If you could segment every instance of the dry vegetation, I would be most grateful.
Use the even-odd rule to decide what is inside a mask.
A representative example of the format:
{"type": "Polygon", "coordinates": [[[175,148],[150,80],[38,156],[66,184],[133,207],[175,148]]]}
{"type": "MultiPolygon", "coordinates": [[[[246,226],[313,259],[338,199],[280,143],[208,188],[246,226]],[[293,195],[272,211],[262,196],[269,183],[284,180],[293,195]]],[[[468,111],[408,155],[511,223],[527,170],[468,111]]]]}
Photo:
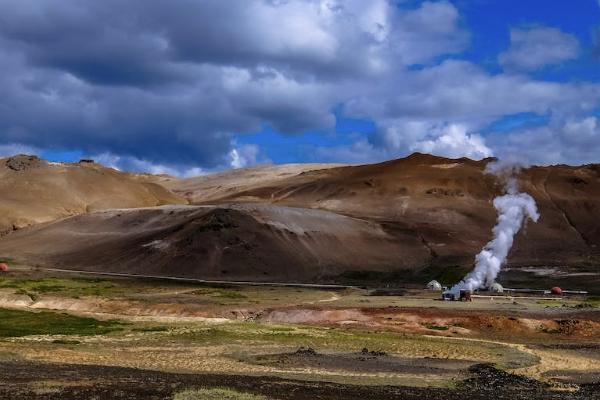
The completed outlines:
{"type": "MultiPolygon", "coordinates": [[[[219,287],[144,280],[98,278],[24,269],[2,278],[0,292],[6,309],[0,310],[0,363],[18,363],[25,369],[30,361],[53,363],[127,367],[166,372],[270,377],[303,381],[325,381],[343,385],[399,385],[430,390],[461,390],[462,382],[478,375],[469,369],[485,362],[549,383],[554,387],[587,390],[582,380],[596,382],[589,374],[597,373],[600,315],[590,299],[564,299],[561,307],[548,306],[548,300],[503,298],[477,299],[472,303],[437,302],[435,294],[419,291],[409,292],[404,296],[371,296],[369,291],[356,289],[337,291],[279,287],[225,286],[219,287]],[[568,329],[559,330],[566,320],[573,321],[568,329]],[[17,302],[24,296],[29,296],[29,302],[17,302]],[[39,310],[50,306],[55,311],[39,310]]],[[[67,384],[57,383],[41,388],[25,381],[18,388],[59,395],[75,389],[67,384]]],[[[168,396],[208,396],[218,392],[193,386],[170,392],[168,396]]],[[[227,391],[236,400],[255,395],[227,391]]],[[[82,387],[101,388],[103,383],[86,381],[82,387]]],[[[251,392],[267,394],[250,385],[251,392]]]]}

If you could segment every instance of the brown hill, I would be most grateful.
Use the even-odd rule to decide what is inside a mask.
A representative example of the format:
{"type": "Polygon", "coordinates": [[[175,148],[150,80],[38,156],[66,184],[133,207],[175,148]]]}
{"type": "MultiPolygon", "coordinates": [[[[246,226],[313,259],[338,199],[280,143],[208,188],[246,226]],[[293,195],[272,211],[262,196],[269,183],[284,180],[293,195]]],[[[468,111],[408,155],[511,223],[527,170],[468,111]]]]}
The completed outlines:
{"type": "Polygon", "coordinates": [[[175,203],[184,203],[184,200],[157,184],[135,180],[128,174],[90,162],[71,163],[50,163],[33,156],[20,156],[0,159],[0,233],[30,225],[95,210],[115,208],[141,207],[175,203]]]}
{"type": "MultiPolygon", "coordinates": [[[[503,191],[503,185],[495,175],[485,174],[485,167],[490,160],[449,159],[416,153],[406,158],[377,164],[341,167],[305,172],[274,183],[262,182],[251,189],[226,192],[219,198],[210,198],[211,202],[237,202],[250,201],[326,210],[355,217],[379,222],[390,232],[409,232],[418,237],[430,253],[429,265],[437,266],[460,265],[469,266],[474,256],[489,239],[496,217],[492,204],[492,199],[503,191]]],[[[600,264],[600,165],[570,166],[558,166],[528,168],[519,174],[519,186],[535,198],[541,213],[541,218],[538,224],[529,223],[519,235],[509,259],[509,265],[516,266],[528,265],[587,268],[597,268],[600,264]]]]}
{"type": "Polygon", "coordinates": [[[232,170],[189,178],[181,179],[165,176],[153,176],[153,180],[188,200],[192,203],[208,203],[215,200],[219,200],[244,191],[267,185],[275,185],[290,178],[306,172],[326,169],[343,166],[343,164],[308,164],[263,165],[254,167],[232,170]]]}
{"type": "Polygon", "coordinates": [[[103,271],[199,278],[262,281],[319,281],[328,280],[349,270],[386,271],[390,266],[405,268],[425,263],[429,255],[412,235],[393,236],[385,232],[379,224],[356,219],[324,211],[255,204],[231,206],[168,206],[153,208],[99,211],[17,231],[0,240],[0,254],[28,264],[94,271],[103,271]]]}
{"type": "MultiPolygon", "coordinates": [[[[437,278],[451,284],[470,268],[475,255],[490,238],[496,218],[492,203],[494,197],[502,193],[503,185],[496,176],[484,173],[489,160],[449,159],[415,153],[407,158],[372,165],[315,167],[275,167],[241,170],[184,180],[170,177],[151,178],[198,203],[212,206],[197,208],[149,209],[88,214],[17,232],[0,239],[0,254],[34,263],[76,268],[228,279],[318,281],[331,280],[356,283],[374,282],[397,283],[437,278]],[[213,229],[213,219],[227,221],[213,229]]],[[[600,165],[533,167],[519,173],[520,188],[535,197],[542,216],[537,224],[528,223],[518,236],[508,261],[508,268],[501,278],[504,283],[521,282],[540,286],[543,279],[559,280],[587,287],[598,287],[600,266],[600,165]]],[[[135,176],[135,182],[143,186],[148,178],[135,176]]],[[[113,200],[119,191],[110,191],[105,201],[113,200]]],[[[125,207],[111,203],[101,207],[125,207]]]]}

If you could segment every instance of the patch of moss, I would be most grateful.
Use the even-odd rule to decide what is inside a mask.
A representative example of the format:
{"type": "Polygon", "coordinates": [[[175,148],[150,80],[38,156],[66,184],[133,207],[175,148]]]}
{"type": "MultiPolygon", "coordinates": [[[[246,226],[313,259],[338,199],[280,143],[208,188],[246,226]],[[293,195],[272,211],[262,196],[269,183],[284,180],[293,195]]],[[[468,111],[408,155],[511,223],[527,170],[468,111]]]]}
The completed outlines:
{"type": "Polygon", "coordinates": [[[172,400],[267,400],[267,398],[261,395],[257,395],[243,392],[228,388],[204,388],[200,389],[188,389],[175,394],[172,400]]]}
{"type": "Polygon", "coordinates": [[[444,325],[426,324],[428,325],[425,325],[427,329],[444,331],[449,329],[449,327],[444,325]]]}
{"type": "Polygon", "coordinates": [[[562,307],[565,303],[562,301],[550,299],[546,300],[540,300],[536,301],[537,304],[548,307],[562,307]]]}
{"type": "Polygon", "coordinates": [[[104,334],[122,329],[123,323],[116,321],[102,321],[91,318],[74,316],[68,314],[51,312],[47,311],[35,312],[4,309],[0,309],[0,337],[18,337],[32,335],[89,335],[104,334]]]}
{"type": "Polygon", "coordinates": [[[389,353],[410,355],[415,357],[436,356],[447,353],[458,354],[467,354],[471,359],[489,361],[504,365],[514,361],[521,366],[533,365],[535,361],[532,355],[503,345],[483,343],[474,346],[471,342],[456,340],[450,342],[441,338],[402,334],[385,331],[372,331],[348,328],[337,328],[284,324],[267,324],[259,322],[243,322],[216,326],[183,332],[173,332],[168,335],[170,340],[190,341],[196,344],[226,345],[237,344],[258,345],[266,344],[293,347],[307,347],[340,351],[359,351],[363,348],[376,348],[389,353]]]}
{"type": "Polygon", "coordinates": [[[52,293],[58,293],[62,295],[71,297],[90,296],[98,296],[112,294],[113,290],[116,286],[107,280],[98,279],[72,278],[74,279],[54,278],[32,279],[7,278],[0,280],[0,288],[13,288],[18,289],[17,293],[26,294],[33,298],[32,294],[38,295],[52,293]]]}
{"type": "Polygon", "coordinates": [[[589,296],[584,302],[585,304],[589,304],[595,307],[600,307],[600,296],[589,296]]]}

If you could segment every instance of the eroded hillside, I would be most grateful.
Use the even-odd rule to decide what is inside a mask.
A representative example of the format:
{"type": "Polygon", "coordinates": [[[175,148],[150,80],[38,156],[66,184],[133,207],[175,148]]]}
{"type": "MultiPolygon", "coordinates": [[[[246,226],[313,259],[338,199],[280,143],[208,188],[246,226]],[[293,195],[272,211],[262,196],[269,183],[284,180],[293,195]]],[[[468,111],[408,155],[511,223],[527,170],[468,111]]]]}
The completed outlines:
{"type": "MultiPolygon", "coordinates": [[[[492,199],[504,191],[501,179],[484,171],[490,160],[449,159],[414,153],[411,157],[378,164],[354,166],[317,165],[260,167],[186,179],[129,175],[94,164],[51,164],[38,160],[23,170],[2,169],[5,192],[2,203],[5,219],[24,225],[102,209],[133,208],[81,215],[11,233],[0,240],[0,254],[34,264],[83,269],[236,280],[328,282],[420,282],[433,276],[451,284],[471,268],[474,256],[489,239],[496,220],[492,199]],[[185,202],[181,197],[194,202],[196,206],[139,209],[144,207],[185,202]]],[[[589,287],[597,286],[600,261],[600,169],[599,165],[532,167],[519,173],[519,186],[535,198],[542,216],[538,223],[528,222],[518,235],[501,279],[505,282],[535,283],[549,276],[589,287]]]]}
{"type": "Polygon", "coordinates": [[[34,224],[46,222],[69,216],[96,210],[115,208],[128,208],[154,206],[165,204],[184,203],[185,201],[158,184],[133,179],[130,175],[92,162],[68,163],[50,163],[33,156],[21,156],[0,159],[0,231],[5,232],[34,224]]]}
{"type": "Polygon", "coordinates": [[[428,253],[411,234],[390,236],[379,224],[324,211],[254,204],[233,206],[169,206],[150,208],[101,211],[73,217],[15,232],[0,240],[0,254],[27,264],[83,270],[183,277],[261,281],[317,282],[324,279],[330,279],[349,270],[385,271],[391,266],[406,268],[427,263],[428,253]]]}
{"type": "MultiPolygon", "coordinates": [[[[416,153],[409,157],[378,164],[350,166],[309,171],[274,182],[260,182],[250,188],[246,185],[230,189],[219,198],[211,198],[210,203],[245,202],[258,202],[325,210],[381,223],[389,233],[408,232],[418,238],[430,253],[429,266],[469,265],[473,257],[490,238],[496,215],[492,205],[493,198],[503,192],[503,183],[495,176],[484,172],[489,160],[449,159],[416,153]]],[[[518,236],[508,261],[511,266],[550,266],[557,267],[596,268],[600,262],[600,165],[570,166],[559,166],[525,168],[519,175],[519,186],[535,198],[541,213],[541,219],[537,224],[529,223],[518,236]]]]}

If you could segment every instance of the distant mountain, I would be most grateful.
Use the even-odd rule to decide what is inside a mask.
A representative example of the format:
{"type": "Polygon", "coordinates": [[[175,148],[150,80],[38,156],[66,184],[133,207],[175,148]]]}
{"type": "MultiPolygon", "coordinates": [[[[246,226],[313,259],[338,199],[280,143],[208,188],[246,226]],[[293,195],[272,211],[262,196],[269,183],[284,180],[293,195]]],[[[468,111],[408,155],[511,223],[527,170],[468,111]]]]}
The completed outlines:
{"type": "Polygon", "coordinates": [[[343,164],[310,164],[303,164],[264,165],[240,169],[235,169],[227,171],[183,179],[161,176],[146,176],[146,179],[151,179],[187,199],[192,203],[204,203],[221,200],[230,196],[258,187],[269,185],[276,185],[280,182],[300,174],[312,171],[321,170],[344,166],[343,164]]]}
{"type": "Polygon", "coordinates": [[[34,224],[51,221],[69,216],[96,210],[115,208],[147,207],[165,204],[182,203],[187,202],[158,184],[137,180],[131,175],[85,160],[79,163],[53,163],[42,160],[35,156],[20,155],[12,157],[0,159],[0,232],[5,232],[34,224]]]}
{"type": "MultiPolygon", "coordinates": [[[[491,201],[503,191],[503,184],[496,176],[485,173],[485,165],[492,160],[449,159],[416,153],[408,157],[377,164],[352,166],[332,165],[302,165],[258,167],[187,179],[138,175],[130,179],[161,191],[160,202],[177,203],[184,197],[199,207],[139,210],[90,214],[16,232],[0,239],[0,253],[26,262],[82,269],[130,271],[203,278],[392,284],[401,284],[435,278],[451,284],[471,268],[474,256],[489,239],[497,217],[491,201]]],[[[590,288],[600,288],[600,165],[560,166],[526,168],[519,175],[520,188],[535,198],[541,214],[538,224],[529,222],[517,236],[501,281],[508,284],[546,285],[551,282],[590,288]]],[[[102,207],[88,207],[86,210],[125,206],[115,190],[101,191],[102,207]]],[[[53,168],[72,168],[128,176],[101,166],[54,166],[53,168]]],[[[30,196],[32,205],[45,209],[48,197],[30,196]]],[[[68,198],[90,195],[88,186],[77,196],[62,194],[68,198]]],[[[26,179],[22,179],[20,192],[28,192],[26,179]]],[[[132,200],[128,207],[137,207],[132,200]]],[[[158,200],[151,196],[149,202],[158,200]]]]}
{"type": "MultiPolygon", "coordinates": [[[[338,167],[306,171],[274,182],[262,181],[228,189],[205,201],[200,195],[190,199],[197,204],[209,203],[256,202],[325,210],[378,223],[391,235],[409,235],[417,239],[411,251],[402,250],[411,255],[427,250],[428,254],[427,262],[413,266],[417,269],[431,267],[441,270],[453,266],[461,266],[465,270],[470,268],[474,256],[491,237],[491,230],[497,218],[492,204],[493,198],[503,192],[503,184],[496,176],[485,173],[485,167],[491,160],[450,159],[417,153],[408,157],[376,164],[338,167]]],[[[585,277],[600,271],[600,164],[577,166],[560,165],[543,167],[535,166],[524,170],[518,175],[520,188],[534,197],[541,213],[541,220],[536,224],[530,222],[518,236],[508,261],[508,267],[530,266],[559,268],[564,275],[585,277]]],[[[514,279],[520,278],[520,271],[513,269],[514,279]]],[[[174,184],[169,187],[177,192],[181,189],[174,184]]],[[[219,181],[215,180],[211,184],[218,187],[219,181]]]]}

